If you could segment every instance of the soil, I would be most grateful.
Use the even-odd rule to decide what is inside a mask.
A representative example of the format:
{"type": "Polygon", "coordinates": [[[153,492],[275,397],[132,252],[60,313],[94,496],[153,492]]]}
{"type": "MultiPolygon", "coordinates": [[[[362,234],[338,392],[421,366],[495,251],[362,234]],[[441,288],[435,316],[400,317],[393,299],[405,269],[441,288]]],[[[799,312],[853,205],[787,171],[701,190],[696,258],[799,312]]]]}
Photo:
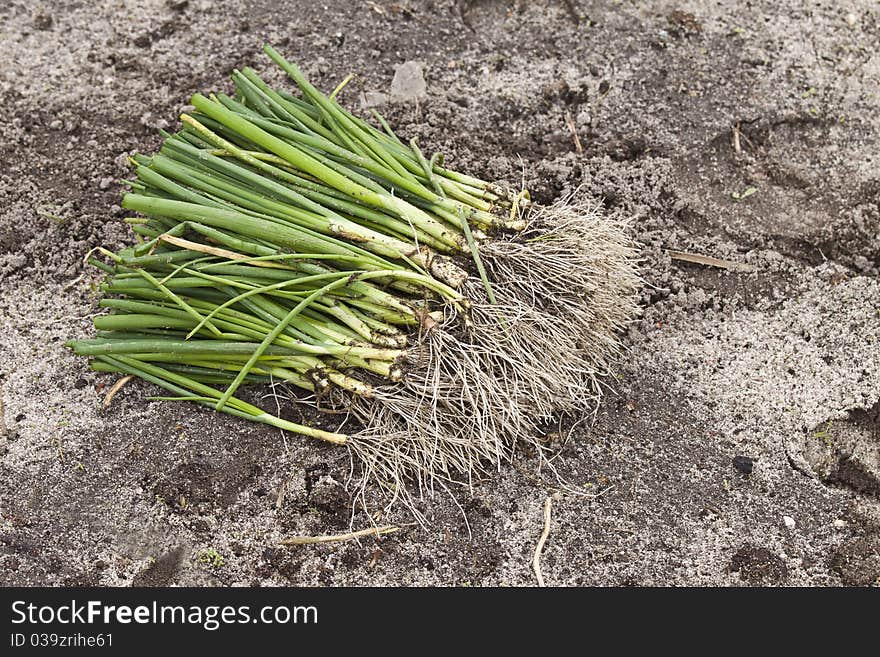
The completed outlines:
{"type": "Polygon", "coordinates": [[[541,529],[544,498],[557,491],[556,479],[527,456],[467,489],[423,500],[424,529],[401,508],[381,521],[404,523],[405,530],[378,540],[289,548],[277,545],[283,536],[337,532],[367,523],[351,510],[348,454],[190,406],[147,402],[151,386],[132,382],[103,410],[102,393],[112,382],[63,349],[64,339],[89,333],[99,276],[81,260],[93,245],[117,247],[131,240],[118,205],[127,154],[152,151],[193,92],[226,88],[231,69],[249,64],[281,82],[259,49],[267,41],[300,63],[316,85],[329,91],[350,71],[359,77],[341,96],[351,106],[389,93],[396,66],[410,60],[422,64],[428,95],[417,101],[386,100],[380,109],[400,133],[444,154],[454,167],[489,178],[525,183],[542,203],[573,191],[600,199],[607,212],[629,221],[643,250],[641,316],[621,338],[628,349],[599,414],[580,423],[555,460],[560,476],[585,494],[557,496],[542,565],[549,585],[877,585],[880,581],[880,165],[877,158],[880,123],[880,10],[869,0],[814,5],[788,0],[721,3],[449,0],[352,2],[163,0],[9,1],[0,4],[0,381],[0,583],[7,585],[532,585],[531,558],[541,529]],[[670,258],[669,249],[751,264],[752,271],[712,268],[670,258]],[[569,125],[574,125],[584,152],[578,153],[569,125]]]}

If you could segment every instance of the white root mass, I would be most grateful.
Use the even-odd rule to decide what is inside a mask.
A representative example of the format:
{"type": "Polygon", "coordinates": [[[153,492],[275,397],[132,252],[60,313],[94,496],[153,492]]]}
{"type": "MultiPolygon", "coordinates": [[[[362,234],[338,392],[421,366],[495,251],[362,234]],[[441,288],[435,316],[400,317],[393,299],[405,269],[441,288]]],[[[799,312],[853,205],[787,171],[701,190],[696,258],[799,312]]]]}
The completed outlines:
{"type": "Polygon", "coordinates": [[[452,305],[443,324],[424,332],[408,355],[407,374],[398,384],[377,386],[371,399],[353,397],[349,409],[366,430],[351,437],[350,447],[364,465],[363,480],[376,483],[396,498],[408,495],[403,482],[414,481],[420,494],[431,494],[438,483],[468,483],[485,471],[511,461],[519,445],[532,445],[540,451],[540,427],[565,414],[588,414],[595,411],[602,394],[602,378],[608,375],[622,350],[617,335],[635,315],[638,284],[636,251],[624,223],[605,217],[595,202],[567,198],[553,206],[534,209],[528,229],[513,237],[484,243],[479,248],[498,302],[489,305],[481,279],[472,276],[463,287],[467,297],[474,300],[466,330],[452,305]]]}

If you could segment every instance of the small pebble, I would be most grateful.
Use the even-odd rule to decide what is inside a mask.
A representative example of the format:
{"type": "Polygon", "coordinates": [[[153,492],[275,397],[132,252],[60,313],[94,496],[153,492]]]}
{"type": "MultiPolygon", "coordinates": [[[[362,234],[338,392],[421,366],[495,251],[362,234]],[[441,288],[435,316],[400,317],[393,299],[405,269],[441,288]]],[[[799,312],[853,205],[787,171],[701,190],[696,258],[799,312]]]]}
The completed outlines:
{"type": "Polygon", "coordinates": [[[412,61],[407,61],[396,68],[395,74],[391,86],[391,95],[400,99],[409,100],[421,97],[426,94],[426,83],[423,74],[422,66],[418,62],[412,61]]]}
{"type": "Polygon", "coordinates": [[[734,467],[740,472],[747,475],[753,473],[754,464],[754,460],[749,457],[741,455],[734,456],[733,463],[734,467]]]}
{"type": "Polygon", "coordinates": [[[796,528],[796,521],[791,516],[783,516],[783,521],[785,526],[790,530],[796,528]]]}
{"type": "Polygon", "coordinates": [[[111,186],[113,182],[113,178],[109,177],[105,177],[100,180],[99,187],[102,191],[108,190],[111,186]]]}
{"type": "Polygon", "coordinates": [[[842,529],[842,528],[846,527],[846,521],[842,519],[835,519],[833,522],[833,526],[838,529],[842,529]]]}

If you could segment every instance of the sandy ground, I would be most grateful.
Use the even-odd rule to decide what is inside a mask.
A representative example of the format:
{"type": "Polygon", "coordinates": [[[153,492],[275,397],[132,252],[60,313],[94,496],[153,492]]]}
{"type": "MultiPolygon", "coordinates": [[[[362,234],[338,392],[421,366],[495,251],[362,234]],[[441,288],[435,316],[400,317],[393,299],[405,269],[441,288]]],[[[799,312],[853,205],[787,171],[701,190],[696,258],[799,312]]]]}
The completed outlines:
{"type": "MultiPolygon", "coordinates": [[[[424,500],[428,529],[412,526],[385,539],[280,549],[280,537],[345,530],[351,523],[347,455],[189,406],[147,403],[148,385],[131,384],[103,411],[101,390],[111,382],[62,349],[64,339],[88,334],[98,276],[80,261],[92,245],[118,246],[129,239],[118,204],[126,153],[152,150],[193,91],[223,88],[231,68],[250,64],[280,81],[258,50],[267,40],[300,62],[319,87],[330,89],[349,71],[360,76],[343,98],[350,106],[389,90],[396,65],[412,60],[424,66],[428,96],[420,102],[386,102],[382,109],[400,132],[445,153],[455,166],[491,178],[524,181],[544,203],[575,189],[602,200],[607,211],[631,220],[643,250],[642,316],[622,338],[628,349],[613,388],[593,423],[583,422],[555,460],[563,477],[588,495],[566,495],[556,502],[542,570],[551,585],[876,585],[880,580],[880,163],[877,158],[880,126],[880,14],[874,1],[830,3],[811,9],[793,0],[728,3],[551,1],[371,2],[98,0],[94,2],[12,2],[0,4],[0,398],[0,584],[528,585],[544,500],[555,484],[527,458],[457,496],[424,500]],[[748,263],[752,270],[715,268],[671,259],[670,249],[748,263]],[[566,116],[575,125],[584,153],[577,153],[566,116]]],[[[402,509],[391,521],[412,521],[402,509]]]]}

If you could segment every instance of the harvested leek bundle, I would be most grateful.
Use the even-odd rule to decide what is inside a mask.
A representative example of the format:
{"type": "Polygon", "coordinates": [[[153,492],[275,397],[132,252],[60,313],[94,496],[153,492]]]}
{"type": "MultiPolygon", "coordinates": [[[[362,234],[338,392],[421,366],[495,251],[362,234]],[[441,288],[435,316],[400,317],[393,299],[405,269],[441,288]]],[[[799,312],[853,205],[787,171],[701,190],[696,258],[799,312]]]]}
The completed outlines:
{"type": "Polygon", "coordinates": [[[136,175],[122,206],[143,216],[128,218],[141,243],[91,262],[108,272],[101,304],[113,313],[95,318],[96,338],[69,342],[76,353],[91,357],[94,370],[133,374],[168,390],[170,396],[350,448],[363,462],[365,477],[398,496],[406,479],[428,487],[436,480],[461,481],[488,465],[510,460],[517,440],[534,440],[538,427],[560,413],[589,411],[599,399],[601,382],[618,350],[615,334],[634,314],[634,252],[622,225],[603,218],[596,208],[570,199],[550,207],[533,207],[525,191],[516,192],[446,168],[440,156],[425,157],[415,140],[404,144],[377,113],[379,128],[356,116],[313,87],[296,67],[267,45],[265,52],[296,82],[300,95],[274,90],[249,68],[234,72],[235,96],[195,94],[178,134],[167,134],[158,154],[131,158],[136,175]],[[243,383],[285,382],[355,416],[362,428],[353,434],[337,433],[286,421],[234,396],[243,383]]]}

